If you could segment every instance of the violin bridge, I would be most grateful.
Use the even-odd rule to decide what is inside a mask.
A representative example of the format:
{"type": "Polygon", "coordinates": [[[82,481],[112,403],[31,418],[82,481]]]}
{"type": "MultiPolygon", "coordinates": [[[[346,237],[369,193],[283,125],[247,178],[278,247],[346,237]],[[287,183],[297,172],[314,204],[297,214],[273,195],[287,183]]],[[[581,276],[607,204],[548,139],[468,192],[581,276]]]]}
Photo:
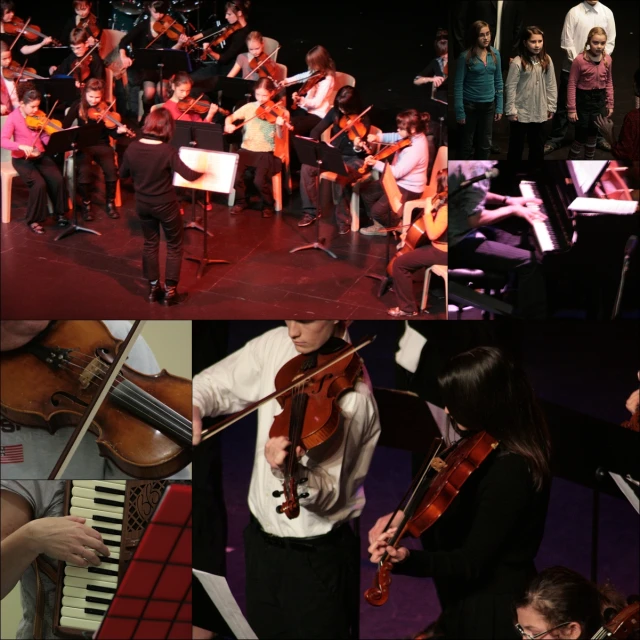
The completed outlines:
{"type": "Polygon", "coordinates": [[[79,375],[80,386],[85,391],[94,380],[94,378],[98,378],[103,371],[104,365],[100,359],[95,357],[79,375]]]}

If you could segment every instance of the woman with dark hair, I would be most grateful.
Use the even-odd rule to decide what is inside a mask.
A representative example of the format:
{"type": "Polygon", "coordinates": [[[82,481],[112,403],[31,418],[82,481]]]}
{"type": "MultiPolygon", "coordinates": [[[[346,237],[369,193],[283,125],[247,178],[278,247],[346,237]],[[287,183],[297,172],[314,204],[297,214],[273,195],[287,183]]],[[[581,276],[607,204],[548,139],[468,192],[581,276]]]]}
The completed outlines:
{"type": "Polygon", "coordinates": [[[143,256],[143,273],[149,284],[148,302],[160,301],[167,307],[182,303],[187,297],[187,293],[177,293],[183,250],[183,224],[181,219],[178,200],[172,183],[173,173],[177,172],[188,181],[193,181],[201,177],[202,173],[191,169],[181,160],[176,149],[170,144],[175,128],[175,123],[169,111],[163,107],[153,111],[148,115],[142,130],[142,136],[129,145],[124,155],[120,175],[122,179],[132,178],[135,192],[136,212],[140,219],[145,240],[143,256]],[[160,284],[159,257],[160,227],[164,230],[167,247],[165,278],[165,288],[160,284]]]}
{"type": "Polygon", "coordinates": [[[462,439],[484,430],[500,443],[465,483],[451,505],[422,537],[424,551],[390,547],[387,543],[404,514],[400,512],[394,519],[389,530],[383,533],[391,514],[379,519],[369,534],[371,561],[377,563],[386,550],[397,574],[433,578],[443,611],[436,625],[438,634],[445,638],[518,638],[512,615],[514,602],[523,595],[528,582],[535,573],[534,559],[542,538],[549,496],[550,474],[550,443],[545,420],[525,373],[498,349],[491,347],[478,347],[454,357],[438,378],[439,387],[452,428],[462,439]]]}
{"type": "Polygon", "coordinates": [[[456,121],[461,127],[461,145],[459,159],[466,160],[474,158],[481,160],[488,159],[490,153],[493,122],[501,119],[503,111],[503,82],[501,68],[500,53],[490,45],[492,35],[488,24],[483,21],[475,21],[470,27],[468,37],[468,47],[458,58],[454,92],[454,101],[456,121]],[[474,152],[474,138],[477,145],[474,152]]]}
{"type": "Polygon", "coordinates": [[[598,586],[573,570],[560,566],[544,569],[530,581],[524,596],[516,603],[517,622],[516,629],[525,640],[537,638],[585,639],[590,638],[616,613],[626,605],[623,597],[615,591],[611,585],[598,586]]]}
{"type": "MultiPolygon", "coordinates": [[[[347,184],[362,176],[357,173],[357,169],[363,166],[363,162],[366,152],[353,141],[349,139],[347,132],[344,132],[333,141],[332,145],[340,150],[345,164],[350,171],[347,177],[340,176],[340,180],[334,183],[338,189],[342,187],[342,193],[335,212],[337,226],[339,235],[349,233],[351,226],[351,217],[349,209],[350,189],[347,184]]],[[[319,140],[324,132],[331,127],[330,133],[331,137],[341,132],[340,121],[343,116],[356,116],[363,111],[362,101],[358,92],[354,87],[344,86],[338,92],[335,98],[333,107],[319,123],[310,131],[310,137],[319,140]]],[[[300,228],[316,222],[318,196],[316,180],[318,173],[317,167],[304,164],[301,170],[300,190],[304,215],[298,224],[300,228]]],[[[370,129],[370,121],[367,113],[360,121],[366,128],[365,139],[370,129]]]]}

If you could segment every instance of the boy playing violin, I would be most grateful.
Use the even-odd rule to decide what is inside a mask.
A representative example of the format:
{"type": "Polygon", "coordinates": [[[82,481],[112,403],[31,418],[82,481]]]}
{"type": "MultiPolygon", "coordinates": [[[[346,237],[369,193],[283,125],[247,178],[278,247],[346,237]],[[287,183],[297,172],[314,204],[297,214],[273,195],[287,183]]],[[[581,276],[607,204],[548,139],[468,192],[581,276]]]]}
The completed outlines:
{"type": "MultiPolygon", "coordinates": [[[[327,443],[306,451],[289,452],[290,441],[286,436],[270,437],[271,424],[281,408],[275,399],[257,409],[257,437],[249,496],[250,522],[245,530],[245,547],[248,620],[259,638],[350,638],[352,592],[356,583],[355,566],[359,551],[349,522],[360,514],[365,504],[363,485],[380,431],[378,413],[368,375],[364,367],[353,389],[345,391],[338,400],[342,426],[327,443]],[[299,471],[308,481],[302,485],[307,496],[299,496],[300,512],[293,520],[275,510],[282,500],[274,498],[272,492],[282,490],[283,473],[288,456],[295,453],[299,460],[299,471]]],[[[276,373],[292,358],[302,354],[312,359],[316,353],[331,353],[336,337],[349,342],[345,321],[317,320],[313,321],[286,321],[286,327],[279,327],[253,339],[240,349],[196,375],[193,380],[194,445],[201,441],[202,417],[226,415],[242,409],[275,391],[276,373]]],[[[195,504],[196,510],[210,507],[195,504]]]]}
{"type": "Polygon", "coordinates": [[[81,28],[75,28],[71,31],[70,40],[72,53],[63,60],[58,67],[52,65],[49,70],[51,76],[68,76],[72,75],[76,80],[76,85],[79,89],[83,83],[90,78],[105,80],[106,75],[103,62],[98,53],[97,47],[88,55],[87,55],[93,45],[89,45],[90,37],[86,30],[81,28]],[[79,63],[84,57],[84,62],[79,63]]]}

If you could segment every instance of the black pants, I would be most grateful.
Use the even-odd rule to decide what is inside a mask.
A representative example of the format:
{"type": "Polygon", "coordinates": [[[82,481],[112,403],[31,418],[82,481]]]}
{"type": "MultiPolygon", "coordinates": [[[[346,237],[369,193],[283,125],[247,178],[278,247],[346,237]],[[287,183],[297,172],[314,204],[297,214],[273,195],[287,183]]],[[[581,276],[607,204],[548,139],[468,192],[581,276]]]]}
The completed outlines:
{"type": "MultiPolygon", "coordinates": [[[[370,180],[360,184],[360,196],[365,204],[369,217],[373,220],[385,226],[390,226],[394,225],[396,216],[392,212],[390,203],[380,180],[370,180]]],[[[422,193],[413,192],[399,186],[402,206],[408,201],[417,200],[422,197],[422,193]]]]}
{"type": "Polygon", "coordinates": [[[177,201],[173,200],[168,203],[153,205],[140,202],[136,202],[136,211],[140,219],[144,238],[143,263],[143,272],[146,279],[151,282],[160,279],[159,262],[160,227],[164,230],[167,247],[165,281],[167,285],[177,285],[179,280],[183,253],[183,225],[177,201]]]}
{"type": "Polygon", "coordinates": [[[47,194],[51,197],[55,213],[59,215],[67,212],[67,195],[63,177],[58,167],[52,158],[44,154],[36,158],[29,159],[23,158],[12,158],[13,166],[27,186],[29,190],[26,219],[27,225],[44,222],[47,216],[47,194]]]}
{"type": "Polygon", "coordinates": [[[246,183],[244,174],[248,167],[255,167],[255,174],[253,181],[262,198],[262,207],[272,208],[274,204],[272,181],[273,176],[281,170],[281,161],[274,156],[273,152],[255,152],[240,148],[239,153],[239,158],[234,188],[236,192],[235,204],[244,204],[246,201],[246,183]]]}
{"type": "Polygon", "coordinates": [[[443,265],[447,265],[447,253],[430,244],[419,247],[400,256],[394,261],[392,273],[394,289],[397,295],[400,309],[405,312],[412,313],[418,310],[413,291],[413,273],[422,268],[438,264],[443,265]]]}
{"type": "Polygon", "coordinates": [[[493,122],[495,110],[495,103],[493,102],[464,102],[465,119],[465,123],[462,127],[461,142],[460,159],[465,160],[473,159],[484,160],[489,159],[492,135],[493,122]],[[476,146],[474,151],[474,138],[476,146]]]}
{"type": "Polygon", "coordinates": [[[595,122],[598,115],[606,115],[607,111],[605,106],[606,102],[606,91],[603,89],[587,90],[576,89],[576,105],[578,117],[575,130],[575,140],[583,144],[586,143],[589,137],[596,137],[599,131],[595,122]]]}
{"type": "Polygon", "coordinates": [[[350,637],[350,623],[358,613],[352,609],[356,602],[354,596],[359,565],[359,551],[357,539],[347,524],[318,539],[297,539],[267,536],[253,518],[244,533],[246,572],[246,596],[248,621],[260,639],[280,638],[285,639],[341,639],[350,637]]]}
{"type": "Polygon", "coordinates": [[[510,162],[518,162],[522,159],[524,148],[525,138],[528,140],[529,150],[528,160],[531,165],[535,164],[540,165],[544,160],[544,137],[543,133],[544,123],[523,123],[516,121],[510,121],[510,131],[508,155],[507,160],[510,162]]]}
{"type": "Polygon", "coordinates": [[[462,268],[474,268],[506,274],[513,272],[517,279],[517,296],[515,312],[520,318],[535,319],[544,319],[547,315],[546,291],[543,273],[532,251],[517,248],[521,238],[496,227],[482,227],[478,230],[485,238],[467,237],[450,248],[449,264],[462,268]]]}

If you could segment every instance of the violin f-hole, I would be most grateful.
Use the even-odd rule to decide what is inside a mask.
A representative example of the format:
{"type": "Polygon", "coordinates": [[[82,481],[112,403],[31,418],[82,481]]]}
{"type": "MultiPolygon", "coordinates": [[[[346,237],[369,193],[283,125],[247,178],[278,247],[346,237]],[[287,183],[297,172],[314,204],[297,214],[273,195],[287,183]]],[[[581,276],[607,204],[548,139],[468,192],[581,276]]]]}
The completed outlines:
{"type": "Polygon", "coordinates": [[[51,397],[51,402],[55,407],[59,406],[59,401],[55,396],[61,396],[70,400],[74,403],[86,408],[88,404],[73,395],[63,391],[59,391],[54,393],[51,397]]]}

